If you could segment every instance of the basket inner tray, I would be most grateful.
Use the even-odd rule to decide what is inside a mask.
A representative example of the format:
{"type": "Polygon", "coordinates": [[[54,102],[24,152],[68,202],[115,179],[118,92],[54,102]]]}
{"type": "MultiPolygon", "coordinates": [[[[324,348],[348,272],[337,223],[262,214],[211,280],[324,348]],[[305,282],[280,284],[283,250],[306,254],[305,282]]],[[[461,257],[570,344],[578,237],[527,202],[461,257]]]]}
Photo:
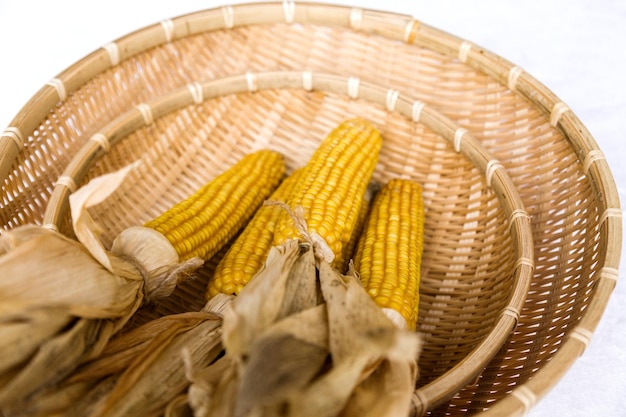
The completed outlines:
{"type": "MultiPolygon", "coordinates": [[[[367,83],[357,85],[354,78],[294,72],[278,72],[261,74],[247,74],[204,83],[194,83],[135,109],[106,126],[84,148],[87,152],[76,156],[64,176],[70,176],[80,184],[90,179],[137,161],[142,162],[113,196],[93,210],[92,216],[103,227],[105,240],[111,241],[124,228],[144,223],[192,193],[204,183],[247,153],[265,147],[284,154],[289,171],[305,164],[323,137],[344,119],[359,116],[371,120],[381,131],[384,141],[373,181],[380,184],[397,177],[414,179],[423,185],[426,214],[418,331],[425,335],[425,345],[420,358],[420,386],[427,386],[464,361],[470,363],[464,370],[445,377],[457,380],[444,385],[449,391],[428,399],[429,403],[448,399],[468,380],[477,376],[485,364],[470,358],[492,356],[505,341],[517,318],[527,291],[532,271],[532,240],[529,220],[518,195],[501,165],[467,132],[421,102],[406,98],[395,91],[367,83]],[[119,132],[128,132],[138,121],[141,126],[126,136],[119,132]],[[298,88],[298,83],[310,84],[308,88],[298,88]],[[478,348],[489,337],[490,345],[478,348]]],[[[200,272],[201,279],[189,281],[162,303],[146,306],[135,319],[134,325],[161,315],[202,309],[204,289],[219,255],[200,272]]],[[[64,181],[54,192],[62,197],[48,208],[45,218],[67,234],[72,234],[68,215],[57,202],[66,199],[68,191],[64,181]]]]}

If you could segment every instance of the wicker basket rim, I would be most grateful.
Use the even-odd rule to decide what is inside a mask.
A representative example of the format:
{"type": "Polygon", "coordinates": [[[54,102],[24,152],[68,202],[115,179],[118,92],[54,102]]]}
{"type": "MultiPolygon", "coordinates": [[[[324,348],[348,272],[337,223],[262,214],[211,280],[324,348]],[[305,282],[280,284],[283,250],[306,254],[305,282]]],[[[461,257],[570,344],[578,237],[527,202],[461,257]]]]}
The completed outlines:
{"type": "Polygon", "coordinates": [[[138,30],[115,40],[75,63],[55,77],[32,97],[0,135],[0,175],[5,178],[28,137],[37,127],[39,122],[49,111],[92,78],[126,59],[151,48],[198,33],[249,25],[268,25],[280,23],[310,24],[341,27],[356,31],[368,32],[390,39],[427,48],[451,57],[456,57],[465,64],[488,76],[522,96],[547,116],[552,126],[561,130],[581,162],[597,197],[600,210],[600,231],[606,244],[600,251],[599,278],[589,306],[578,325],[564,341],[552,360],[534,374],[533,378],[480,414],[481,416],[508,415],[527,411],[558,382],[585,349],[603,314],[617,281],[622,241],[622,214],[616,185],[605,157],[588,130],[572,110],[545,86],[521,68],[477,45],[437,29],[406,15],[336,5],[287,2],[295,7],[284,8],[285,2],[228,5],[175,17],[138,30]]]}

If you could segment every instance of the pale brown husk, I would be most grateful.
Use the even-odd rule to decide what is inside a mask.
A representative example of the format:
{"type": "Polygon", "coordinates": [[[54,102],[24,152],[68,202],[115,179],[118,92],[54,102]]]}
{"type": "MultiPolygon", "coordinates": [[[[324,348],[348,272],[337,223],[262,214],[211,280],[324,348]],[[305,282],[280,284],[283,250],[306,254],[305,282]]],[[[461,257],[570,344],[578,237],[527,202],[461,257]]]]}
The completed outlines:
{"type": "Polygon", "coordinates": [[[352,269],[348,275],[341,275],[320,257],[314,255],[313,245],[293,240],[272,249],[265,267],[227,308],[224,315],[223,334],[224,357],[207,368],[188,370],[192,382],[188,393],[186,410],[183,397],[176,399],[176,416],[184,411],[197,416],[233,415],[237,417],[258,416],[293,416],[386,415],[408,415],[417,376],[417,363],[421,342],[417,334],[397,327],[369,297],[352,269]]]}
{"type": "MultiPolygon", "coordinates": [[[[178,282],[203,263],[196,259],[182,265],[170,257],[158,257],[160,264],[150,266],[137,261],[129,251],[110,252],[102,242],[99,227],[89,214],[89,209],[101,203],[117,189],[134,165],[130,165],[116,172],[96,178],[70,196],[73,226],[78,242],[57,232],[40,226],[27,225],[3,232],[0,238],[0,313],[0,352],[3,358],[0,368],[0,411],[6,415],[26,415],[39,409],[48,409],[46,404],[38,405],[37,400],[48,398],[54,387],[71,374],[77,366],[99,356],[112,336],[122,329],[146,298],[164,297],[170,294],[178,282]]],[[[127,234],[125,245],[116,245],[123,248],[129,246],[127,234]]]]}

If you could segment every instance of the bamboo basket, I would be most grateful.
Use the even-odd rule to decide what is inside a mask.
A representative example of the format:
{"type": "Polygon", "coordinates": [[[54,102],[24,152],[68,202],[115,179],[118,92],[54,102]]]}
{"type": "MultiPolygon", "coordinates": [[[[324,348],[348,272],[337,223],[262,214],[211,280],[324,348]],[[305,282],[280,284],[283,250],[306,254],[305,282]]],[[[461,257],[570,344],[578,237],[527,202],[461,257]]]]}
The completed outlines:
{"type": "MultiPolygon", "coordinates": [[[[445,399],[418,399],[430,415],[520,415],[528,411],[561,377],[584,350],[597,325],[616,282],[621,246],[621,212],[613,178],[602,152],[578,117],[546,87],[520,68],[470,42],[435,29],[409,16],[337,6],[287,2],[226,6],[169,19],[123,37],[99,49],[56,76],[33,97],[0,135],[0,172],[3,190],[0,216],[5,230],[26,223],[52,224],[69,234],[63,215],[67,191],[54,184],[77,186],[63,172],[73,172],[84,180],[146,155],[154,159],[150,180],[143,170],[113,204],[116,209],[98,212],[102,223],[122,227],[157,212],[198,184],[197,171],[208,177],[241,149],[238,137],[259,138],[254,132],[273,134],[277,141],[305,146],[341,116],[361,110],[351,99],[355,84],[375,83],[425,104],[457,126],[457,139],[420,152],[406,147],[407,135],[398,134],[395,150],[386,155],[377,173],[380,179],[397,169],[459,183],[457,192],[473,199],[472,188],[465,188],[468,171],[486,184],[486,177],[453,149],[471,135],[501,165],[510,178],[532,220],[534,271],[515,330],[474,379],[458,381],[461,385],[445,399]],[[310,101],[293,99],[293,90],[254,93],[249,102],[213,100],[210,116],[200,117],[196,111],[178,111],[134,132],[138,126],[155,117],[141,105],[199,80],[213,80],[250,71],[258,74],[268,71],[293,71],[323,73],[358,80],[340,97],[310,95],[323,102],[326,111],[300,114],[294,110],[310,101]],[[115,145],[87,171],[89,164],[71,164],[85,146],[106,146],[130,134],[129,139],[115,145]],[[272,102],[278,109],[271,119],[255,112],[261,103],[272,102]],[[189,126],[196,132],[187,147],[166,139],[189,134],[189,126]],[[133,124],[115,126],[118,116],[134,110],[133,124]],[[191,166],[184,160],[189,154],[204,162],[191,166]],[[103,127],[116,134],[101,141],[103,127]],[[131,194],[147,199],[138,207],[131,194]],[[217,125],[231,127],[214,136],[217,125]],[[159,131],[164,132],[160,141],[150,142],[159,131]],[[214,147],[202,146],[210,136],[214,147]],[[159,160],[165,148],[170,159],[159,160]]],[[[385,132],[397,132],[407,117],[368,107],[385,132]]],[[[489,225],[505,220],[493,198],[479,201],[477,208],[492,216],[489,225]]],[[[444,364],[429,377],[436,380],[463,361],[457,357],[449,360],[444,350],[444,364]]],[[[422,126],[411,134],[440,135],[422,126]]],[[[430,254],[440,262],[450,251],[430,254]]],[[[452,214],[475,219],[470,211],[452,214]]],[[[450,271],[427,270],[434,277],[450,271]]],[[[463,302],[477,296],[466,292],[463,302]]],[[[475,343],[461,357],[480,345],[475,343]]]]}

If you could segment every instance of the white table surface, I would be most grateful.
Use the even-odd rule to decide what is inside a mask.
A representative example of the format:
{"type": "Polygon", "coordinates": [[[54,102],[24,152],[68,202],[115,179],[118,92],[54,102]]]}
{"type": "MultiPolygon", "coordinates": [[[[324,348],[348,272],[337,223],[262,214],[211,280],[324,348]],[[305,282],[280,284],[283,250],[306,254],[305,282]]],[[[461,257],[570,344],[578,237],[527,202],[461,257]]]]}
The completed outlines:
{"type": "MultiPolygon", "coordinates": [[[[529,0],[521,2],[499,0],[377,1],[359,0],[326,2],[403,13],[475,43],[500,55],[524,69],[547,86],[569,105],[591,132],[606,156],[617,183],[622,204],[626,204],[626,170],[622,164],[626,159],[626,140],[623,126],[626,119],[626,55],[624,44],[626,40],[626,0],[529,0]]],[[[134,30],[181,14],[224,5],[233,1],[187,0],[165,1],[130,0],[110,0],[103,2],[68,0],[45,1],[0,0],[0,131],[8,126],[18,111],[41,86],[70,65],[101,46],[134,30]]],[[[626,416],[626,409],[622,402],[626,392],[626,321],[624,267],[616,289],[588,348],[556,386],[528,413],[530,417],[566,416],[573,417],[626,416]]]]}

